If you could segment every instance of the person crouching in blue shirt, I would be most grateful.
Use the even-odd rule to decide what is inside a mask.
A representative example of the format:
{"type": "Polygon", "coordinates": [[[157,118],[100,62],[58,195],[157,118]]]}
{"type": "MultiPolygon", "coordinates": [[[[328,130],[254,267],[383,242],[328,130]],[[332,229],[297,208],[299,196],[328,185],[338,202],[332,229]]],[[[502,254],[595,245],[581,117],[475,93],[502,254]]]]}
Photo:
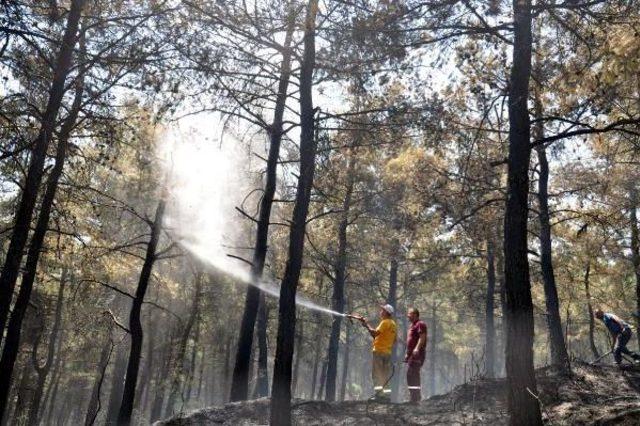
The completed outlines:
{"type": "Polygon", "coordinates": [[[612,313],[604,313],[601,309],[597,309],[594,314],[596,318],[601,320],[608,329],[614,340],[614,345],[613,352],[615,363],[619,366],[622,360],[622,353],[631,356],[636,361],[640,361],[640,355],[629,350],[626,346],[632,335],[632,331],[630,325],[612,313]]]}

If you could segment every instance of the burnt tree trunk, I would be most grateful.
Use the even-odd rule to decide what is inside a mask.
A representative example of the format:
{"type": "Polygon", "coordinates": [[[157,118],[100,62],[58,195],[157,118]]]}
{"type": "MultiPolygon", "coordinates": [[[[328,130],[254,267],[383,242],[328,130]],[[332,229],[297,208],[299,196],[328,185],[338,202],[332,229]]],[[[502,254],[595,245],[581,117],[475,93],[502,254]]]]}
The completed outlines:
{"type": "Polygon", "coordinates": [[[303,45],[304,49],[300,72],[299,94],[300,104],[300,170],[290,231],[287,261],[280,289],[278,332],[274,367],[270,417],[270,425],[275,426],[287,426],[291,424],[291,377],[296,315],[295,299],[302,265],[306,223],[314,175],[317,143],[315,136],[314,110],[312,96],[313,76],[315,65],[315,31],[318,0],[309,0],[305,19],[303,45]]]}
{"type": "MultiPolygon", "coordinates": [[[[4,330],[6,325],[15,286],[20,271],[24,250],[26,246],[37,197],[44,174],[44,168],[49,144],[54,132],[65,89],[65,83],[71,69],[73,53],[76,44],[78,28],[82,10],[86,0],[72,0],[64,34],[56,60],[52,83],[48,95],[47,105],[41,119],[40,131],[33,144],[30,161],[14,220],[11,237],[0,276],[0,330],[4,330]]],[[[0,416],[5,412],[6,403],[11,371],[0,371],[0,416]]]]}
{"type": "Polygon", "coordinates": [[[495,333],[494,310],[494,303],[496,278],[495,267],[495,249],[493,241],[490,237],[487,241],[487,251],[486,255],[487,267],[487,289],[485,307],[485,360],[486,358],[485,372],[487,377],[491,378],[495,377],[495,366],[496,362],[495,357],[495,333]]]}
{"type": "MultiPolygon", "coordinates": [[[[343,312],[345,303],[344,299],[347,261],[347,232],[349,224],[349,214],[354,184],[354,171],[355,163],[354,154],[350,149],[349,154],[346,176],[348,180],[346,190],[345,196],[343,200],[340,222],[338,226],[338,244],[337,257],[335,261],[335,276],[332,299],[332,309],[337,312],[343,312]]],[[[327,356],[327,366],[326,389],[325,397],[327,401],[335,401],[336,393],[337,369],[342,316],[334,316],[332,323],[327,356]]]]}
{"type": "Polygon", "coordinates": [[[506,349],[507,395],[507,406],[511,425],[521,425],[526,426],[542,424],[540,406],[536,398],[537,388],[534,371],[532,346],[534,333],[533,308],[531,293],[528,257],[527,229],[528,211],[530,147],[530,121],[528,107],[532,43],[532,17],[530,0],[513,0],[513,24],[514,32],[513,61],[510,73],[509,96],[509,144],[507,198],[505,213],[504,235],[505,279],[505,296],[507,328],[506,349]]]}
{"type": "Polygon", "coordinates": [[[62,320],[62,309],[64,297],[64,290],[66,283],[67,268],[64,268],[61,275],[56,303],[53,326],[49,338],[45,363],[40,365],[37,354],[38,344],[37,340],[32,353],[34,368],[37,374],[37,378],[36,387],[31,402],[27,424],[33,426],[38,424],[40,417],[40,409],[46,381],[52,366],[55,353],[56,344],[58,340],[59,333],[62,320]]]}
{"type": "MultiPolygon", "coordinates": [[[[553,266],[552,255],[552,243],[548,194],[549,166],[544,145],[537,145],[536,150],[540,167],[537,193],[539,212],[538,217],[540,225],[540,232],[539,236],[541,269],[544,286],[547,325],[549,336],[551,359],[551,363],[566,374],[570,373],[570,364],[562,328],[558,295],[553,266]]],[[[537,92],[534,99],[535,113],[537,120],[534,129],[534,135],[537,140],[544,138],[544,131],[542,119],[542,104],[537,92]]]]}
{"type": "MultiPolygon", "coordinates": [[[[252,280],[259,281],[262,277],[268,246],[268,239],[271,210],[276,187],[278,161],[283,131],[283,120],[291,71],[291,46],[295,20],[293,13],[289,18],[289,23],[284,42],[278,89],[274,111],[274,119],[268,131],[270,140],[266,171],[264,192],[261,199],[251,271],[252,280]]],[[[245,304],[238,342],[230,394],[230,401],[246,400],[248,395],[249,374],[255,322],[259,306],[260,292],[258,288],[248,285],[246,295],[245,304]]]]}
{"type": "Polygon", "coordinates": [[[83,91],[82,78],[78,77],[78,83],[73,103],[69,115],[63,123],[58,139],[57,148],[54,165],[48,177],[44,194],[40,206],[40,211],[30,243],[25,264],[19,292],[8,323],[3,351],[0,360],[0,417],[3,415],[14,366],[18,353],[22,324],[28,307],[36,276],[39,259],[49,225],[49,221],[60,178],[62,174],[66,158],[70,135],[76,123],[77,117],[81,107],[83,91]]]}
{"type": "Polygon", "coordinates": [[[157,205],[154,219],[151,225],[151,236],[148,244],[144,261],[135,295],[132,304],[129,321],[129,326],[131,341],[127,370],[120,409],[117,422],[119,426],[128,426],[131,422],[131,417],[133,409],[135,393],[143,340],[143,331],[140,319],[142,306],[149,283],[153,266],[156,260],[156,251],[162,227],[162,223],[165,206],[165,202],[163,198],[157,205]]]}

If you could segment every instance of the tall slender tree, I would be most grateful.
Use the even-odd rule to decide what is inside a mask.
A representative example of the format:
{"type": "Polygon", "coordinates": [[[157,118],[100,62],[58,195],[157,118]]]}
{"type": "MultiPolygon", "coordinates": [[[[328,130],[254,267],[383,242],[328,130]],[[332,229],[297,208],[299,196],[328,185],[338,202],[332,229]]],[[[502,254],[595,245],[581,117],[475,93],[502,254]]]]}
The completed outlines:
{"type": "Polygon", "coordinates": [[[317,142],[315,135],[315,122],[312,92],[315,63],[315,42],[316,18],[318,11],[318,0],[309,0],[306,11],[303,42],[304,48],[300,72],[300,149],[299,175],[289,239],[288,256],[280,292],[278,330],[273,379],[270,418],[270,425],[285,426],[291,424],[291,375],[295,334],[296,309],[295,300],[302,265],[306,223],[314,177],[317,142]]]}

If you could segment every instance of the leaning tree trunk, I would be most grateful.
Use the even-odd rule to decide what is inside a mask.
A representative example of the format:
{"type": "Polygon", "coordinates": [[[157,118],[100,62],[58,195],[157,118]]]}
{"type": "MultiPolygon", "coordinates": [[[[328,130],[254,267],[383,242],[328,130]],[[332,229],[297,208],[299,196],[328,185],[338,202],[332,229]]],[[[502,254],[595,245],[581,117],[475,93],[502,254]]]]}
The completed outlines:
{"type": "Polygon", "coordinates": [[[277,342],[273,378],[270,418],[270,424],[274,426],[287,426],[291,424],[291,376],[296,314],[295,298],[302,265],[306,223],[315,168],[315,160],[317,145],[314,129],[314,111],[312,95],[313,75],[315,64],[315,31],[318,0],[309,0],[304,29],[304,49],[300,72],[299,94],[300,104],[300,170],[290,231],[288,256],[280,292],[277,342]]]}
{"type": "Polygon", "coordinates": [[[131,422],[135,393],[143,340],[143,331],[140,319],[142,305],[150,280],[152,269],[156,259],[156,251],[162,227],[162,223],[165,206],[165,200],[161,199],[156,209],[154,221],[151,226],[151,236],[148,245],[136,292],[132,302],[129,323],[129,327],[131,339],[131,344],[125,381],[120,409],[118,416],[118,426],[128,426],[131,422]]]}
{"type": "Polygon", "coordinates": [[[637,213],[637,192],[632,183],[630,191],[630,217],[631,239],[631,252],[632,262],[636,284],[635,288],[636,298],[636,327],[638,338],[638,346],[640,350],[640,246],[637,213]]]}
{"type": "Polygon", "coordinates": [[[595,322],[593,312],[593,308],[591,303],[590,284],[590,275],[591,263],[592,262],[588,261],[586,266],[584,279],[585,293],[586,298],[587,302],[587,309],[589,320],[589,343],[591,351],[593,355],[596,359],[600,357],[597,347],[595,343],[595,322]]]}
{"type": "Polygon", "coordinates": [[[3,414],[14,366],[19,349],[20,335],[25,314],[29,304],[36,276],[40,254],[42,250],[57,189],[63,170],[67,154],[69,139],[76,122],[81,105],[83,92],[82,77],[79,75],[74,100],[69,115],[64,121],[58,138],[57,149],[54,165],[48,177],[45,191],[41,203],[37,222],[31,239],[19,292],[7,327],[4,347],[0,361],[0,418],[3,414]]]}
{"type": "Polygon", "coordinates": [[[64,290],[66,283],[67,268],[63,268],[60,280],[54,317],[54,323],[49,337],[46,360],[43,366],[39,364],[37,352],[38,345],[36,344],[33,351],[33,364],[38,377],[29,412],[28,425],[33,426],[38,424],[40,417],[40,409],[45,387],[46,381],[52,366],[62,318],[62,310],[64,295],[64,290]]]}
{"type": "MultiPolygon", "coordinates": [[[[559,301],[552,260],[552,243],[548,194],[549,166],[544,145],[538,145],[536,149],[540,166],[537,195],[539,207],[538,217],[540,225],[540,232],[539,237],[541,254],[540,254],[541,268],[544,286],[547,326],[548,330],[552,365],[558,367],[562,373],[566,374],[570,373],[570,364],[562,328],[562,324],[560,314],[559,301]]],[[[544,129],[542,119],[542,105],[539,94],[536,93],[534,99],[536,122],[534,130],[534,135],[537,140],[541,140],[544,136],[544,129]]]]}
{"type": "MultiPolygon", "coordinates": [[[[55,129],[65,90],[65,83],[71,69],[73,53],[76,42],[81,12],[86,0],[72,0],[60,49],[56,60],[52,83],[49,90],[47,106],[41,120],[41,127],[38,135],[33,144],[29,166],[15,216],[11,237],[2,270],[0,274],[0,331],[5,329],[16,282],[18,277],[36,203],[40,186],[44,175],[44,168],[49,144],[55,129]]],[[[2,370],[0,375],[0,417],[5,411],[11,372],[2,370]]]]}
{"type": "Polygon", "coordinates": [[[521,425],[525,426],[542,424],[540,406],[536,398],[537,390],[533,361],[533,342],[534,332],[533,309],[529,274],[527,233],[530,149],[530,122],[528,106],[531,65],[532,35],[531,31],[532,21],[531,0],[513,0],[513,24],[514,32],[513,61],[510,73],[509,96],[509,144],[507,198],[505,213],[504,238],[506,311],[507,327],[506,356],[507,386],[507,406],[511,425],[521,425]]]}
{"type": "MultiPolygon", "coordinates": [[[[294,28],[295,18],[291,13],[283,47],[283,56],[281,65],[278,92],[274,109],[274,119],[268,130],[270,138],[269,150],[266,169],[265,186],[261,199],[251,271],[251,279],[258,282],[262,277],[268,246],[268,240],[270,217],[276,186],[278,162],[281,142],[283,135],[283,120],[291,71],[291,46],[294,28]]],[[[255,322],[259,306],[259,289],[250,285],[247,288],[244,311],[240,329],[230,394],[230,401],[246,400],[248,395],[249,374],[255,322]]]]}
{"type": "Polygon", "coordinates": [[[495,356],[495,341],[494,302],[496,278],[495,267],[495,249],[493,239],[490,237],[487,241],[487,251],[486,255],[487,267],[487,288],[485,306],[485,360],[486,358],[485,372],[487,377],[491,378],[495,377],[495,367],[496,363],[495,356]]]}
{"type": "MultiPolygon", "coordinates": [[[[355,163],[354,154],[350,149],[346,175],[348,180],[346,191],[342,206],[341,218],[338,228],[338,245],[337,256],[335,266],[335,276],[332,299],[332,309],[337,312],[343,312],[345,303],[344,298],[347,261],[347,232],[349,224],[349,214],[354,184],[354,171],[355,163]]],[[[335,401],[336,392],[337,370],[339,346],[342,316],[334,316],[331,329],[327,358],[327,366],[326,389],[325,397],[327,401],[335,401]]]]}

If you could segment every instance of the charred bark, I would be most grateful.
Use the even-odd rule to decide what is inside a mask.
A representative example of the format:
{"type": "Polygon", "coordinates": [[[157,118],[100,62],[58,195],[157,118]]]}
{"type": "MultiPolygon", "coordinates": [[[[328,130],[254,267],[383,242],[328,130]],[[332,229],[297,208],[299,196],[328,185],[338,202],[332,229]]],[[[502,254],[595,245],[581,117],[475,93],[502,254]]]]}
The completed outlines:
{"type": "Polygon", "coordinates": [[[506,318],[507,322],[506,357],[507,385],[507,406],[511,425],[537,426],[542,424],[540,408],[536,395],[537,389],[533,363],[533,337],[534,333],[533,310],[529,273],[527,232],[529,183],[530,143],[530,121],[528,107],[532,41],[532,16],[530,0],[513,0],[514,34],[513,61],[510,73],[509,96],[509,144],[507,198],[505,213],[504,236],[506,318]]]}
{"type": "MultiPolygon", "coordinates": [[[[0,277],[0,330],[4,330],[7,320],[14,291],[27,241],[40,186],[44,175],[44,167],[48,148],[55,129],[65,90],[65,83],[71,69],[73,53],[76,43],[81,14],[86,0],[72,0],[66,26],[59,52],[56,59],[52,83],[48,95],[48,102],[41,120],[41,128],[33,144],[30,161],[14,220],[11,237],[0,277]]],[[[0,389],[0,415],[5,412],[9,380],[3,380],[10,376],[10,371],[1,371],[0,375],[3,379],[0,389]]]]}
{"type": "Polygon", "coordinates": [[[303,44],[304,49],[300,72],[300,124],[301,128],[300,143],[300,170],[290,231],[287,261],[280,290],[278,332],[273,379],[270,418],[270,425],[287,426],[291,424],[291,373],[295,333],[296,309],[295,300],[302,264],[306,223],[314,175],[317,143],[315,136],[314,110],[312,96],[313,76],[315,65],[315,31],[318,0],[309,0],[305,20],[303,44]]]}
{"type": "MultiPolygon", "coordinates": [[[[274,119],[268,130],[270,141],[266,170],[266,174],[264,192],[261,199],[251,271],[252,280],[259,281],[262,277],[268,246],[268,239],[271,209],[276,188],[277,168],[281,142],[283,135],[283,120],[291,71],[291,46],[295,20],[293,15],[291,15],[284,43],[278,90],[274,111],[274,119]]],[[[230,394],[230,401],[246,400],[248,393],[250,364],[256,315],[259,309],[260,293],[259,289],[253,286],[247,286],[245,304],[238,342],[230,394]]]]}
{"type": "Polygon", "coordinates": [[[145,296],[150,280],[152,269],[156,260],[156,251],[161,231],[165,205],[164,198],[157,205],[154,219],[151,225],[151,236],[148,244],[144,261],[135,295],[132,304],[129,321],[129,326],[131,341],[127,370],[120,409],[117,422],[119,426],[128,426],[131,422],[138,373],[143,340],[143,331],[140,319],[141,311],[145,296]]]}
{"type": "MultiPolygon", "coordinates": [[[[46,187],[40,206],[40,211],[30,243],[19,292],[8,323],[3,351],[0,360],[0,417],[3,415],[14,366],[18,351],[23,320],[28,307],[36,276],[40,254],[43,248],[44,240],[48,229],[50,217],[60,178],[62,174],[67,155],[69,139],[76,122],[81,105],[83,92],[82,78],[79,76],[74,99],[69,115],[63,123],[58,140],[55,162],[47,180],[46,187]]],[[[80,9],[76,14],[80,15],[80,9]]],[[[77,23],[75,27],[77,32],[77,23]]]]}
{"type": "MultiPolygon", "coordinates": [[[[345,196],[343,200],[341,216],[340,222],[338,228],[338,244],[337,257],[335,263],[335,276],[332,299],[332,309],[337,312],[343,312],[345,304],[344,296],[345,290],[347,259],[347,234],[349,223],[349,214],[354,184],[354,173],[355,161],[353,152],[350,149],[349,154],[347,170],[347,184],[345,196]]],[[[327,401],[335,401],[336,392],[337,370],[340,336],[342,316],[333,316],[327,356],[328,367],[327,365],[326,392],[325,397],[327,401]]]]}
{"type": "MultiPolygon", "coordinates": [[[[548,192],[549,166],[544,145],[537,145],[536,150],[539,162],[538,199],[540,231],[539,237],[540,245],[540,255],[541,269],[544,286],[547,325],[549,336],[551,359],[551,363],[566,374],[570,374],[570,364],[562,328],[558,295],[552,259],[552,244],[548,192]]],[[[537,140],[544,138],[544,131],[542,119],[543,114],[541,101],[537,92],[534,101],[537,121],[534,130],[534,134],[537,140]]]]}

